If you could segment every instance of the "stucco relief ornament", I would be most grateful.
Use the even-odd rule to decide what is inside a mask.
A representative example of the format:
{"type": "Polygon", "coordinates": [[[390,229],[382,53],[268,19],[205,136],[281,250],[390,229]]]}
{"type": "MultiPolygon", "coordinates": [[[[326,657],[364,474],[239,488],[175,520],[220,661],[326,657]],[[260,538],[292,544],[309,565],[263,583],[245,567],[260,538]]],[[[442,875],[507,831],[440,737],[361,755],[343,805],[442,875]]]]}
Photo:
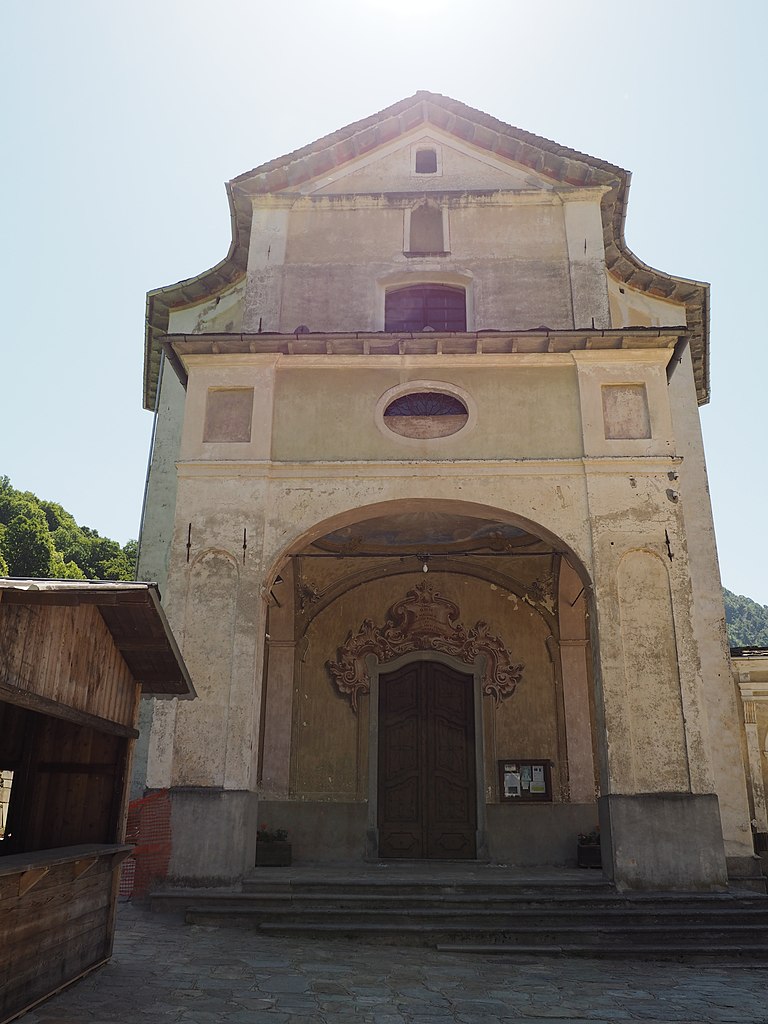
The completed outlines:
{"type": "Polygon", "coordinates": [[[337,661],[328,661],[328,667],[338,692],[349,698],[352,710],[356,712],[359,698],[370,693],[370,679],[365,663],[366,656],[373,653],[380,662],[386,662],[407,653],[430,650],[447,654],[471,666],[479,654],[485,656],[481,693],[492,698],[497,706],[512,696],[525,666],[514,661],[500,637],[491,634],[489,625],[481,620],[469,629],[459,622],[459,607],[432,589],[428,582],[421,582],[402,599],[391,607],[383,626],[377,627],[371,619],[364,620],[357,634],[350,633],[345,642],[337,651],[337,661]]]}

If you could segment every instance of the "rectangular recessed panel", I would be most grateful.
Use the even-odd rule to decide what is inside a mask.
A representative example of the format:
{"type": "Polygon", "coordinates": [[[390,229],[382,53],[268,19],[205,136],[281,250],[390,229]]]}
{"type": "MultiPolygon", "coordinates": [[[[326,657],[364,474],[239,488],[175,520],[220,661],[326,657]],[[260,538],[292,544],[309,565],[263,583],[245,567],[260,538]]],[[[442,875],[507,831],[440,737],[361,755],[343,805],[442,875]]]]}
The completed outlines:
{"type": "Polygon", "coordinates": [[[601,386],[605,435],[605,439],[642,439],[651,437],[650,417],[645,384],[605,385],[601,386]]]}
{"type": "Polygon", "coordinates": [[[221,442],[228,443],[250,442],[251,437],[254,388],[209,388],[207,396],[203,441],[208,443],[221,442]]]}

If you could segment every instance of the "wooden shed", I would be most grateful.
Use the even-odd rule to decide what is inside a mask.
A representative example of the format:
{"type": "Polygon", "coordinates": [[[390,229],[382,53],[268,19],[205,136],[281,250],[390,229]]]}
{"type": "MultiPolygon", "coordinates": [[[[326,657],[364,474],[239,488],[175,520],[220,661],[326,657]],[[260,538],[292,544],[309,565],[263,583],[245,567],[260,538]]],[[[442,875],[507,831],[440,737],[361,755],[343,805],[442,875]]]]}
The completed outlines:
{"type": "Polygon", "coordinates": [[[132,848],[124,843],[128,784],[141,693],[162,697],[191,698],[195,692],[162,609],[155,584],[0,579],[0,778],[3,796],[0,824],[0,1022],[8,1020],[106,960],[112,950],[120,864],[132,848]]]}

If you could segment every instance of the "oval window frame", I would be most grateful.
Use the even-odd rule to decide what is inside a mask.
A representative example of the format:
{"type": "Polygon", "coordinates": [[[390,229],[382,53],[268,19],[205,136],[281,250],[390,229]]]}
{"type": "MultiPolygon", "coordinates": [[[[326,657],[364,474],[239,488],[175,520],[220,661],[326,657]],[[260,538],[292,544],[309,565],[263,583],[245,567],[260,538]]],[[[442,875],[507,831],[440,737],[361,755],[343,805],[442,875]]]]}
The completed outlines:
{"type": "Polygon", "coordinates": [[[409,447],[440,446],[449,445],[457,439],[462,438],[475,427],[477,420],[477,406],[471,396],[463,389],[450,382],[418,379],[394,386],[383,393],[377,401],[374,416],[377,428],[387,439],[395,441],[409,447]],[[431,392],[448,395],[459,400],[467,410],[467,420],[459,429],[450,434],[434,437],[409,437],[394,430],[386,424],[385,413],[388,407],[396,400],[410,394],[431,392]]]}

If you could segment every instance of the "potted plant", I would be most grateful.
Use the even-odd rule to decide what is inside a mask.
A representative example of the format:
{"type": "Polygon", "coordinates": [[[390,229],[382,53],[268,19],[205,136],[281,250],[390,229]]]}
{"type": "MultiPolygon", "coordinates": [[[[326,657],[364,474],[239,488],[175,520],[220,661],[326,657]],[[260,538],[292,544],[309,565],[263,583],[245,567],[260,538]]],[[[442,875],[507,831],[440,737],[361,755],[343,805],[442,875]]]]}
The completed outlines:
{"type": "Polygon", "coordinates": [[[288,832],[283,828],[272,829],[263,824],[257,831],[256,855],[255,866],[289,866],[292,861],[292,849],[291,844],[288,840],[288,832]]]}
{"type": "Polygon", "coordinates": [[[600,835],[599,828],[596,828],[588,833],[580,833],[577,837],[577,866],[584,868],[602,868],[601,858],[600,835]]]}

